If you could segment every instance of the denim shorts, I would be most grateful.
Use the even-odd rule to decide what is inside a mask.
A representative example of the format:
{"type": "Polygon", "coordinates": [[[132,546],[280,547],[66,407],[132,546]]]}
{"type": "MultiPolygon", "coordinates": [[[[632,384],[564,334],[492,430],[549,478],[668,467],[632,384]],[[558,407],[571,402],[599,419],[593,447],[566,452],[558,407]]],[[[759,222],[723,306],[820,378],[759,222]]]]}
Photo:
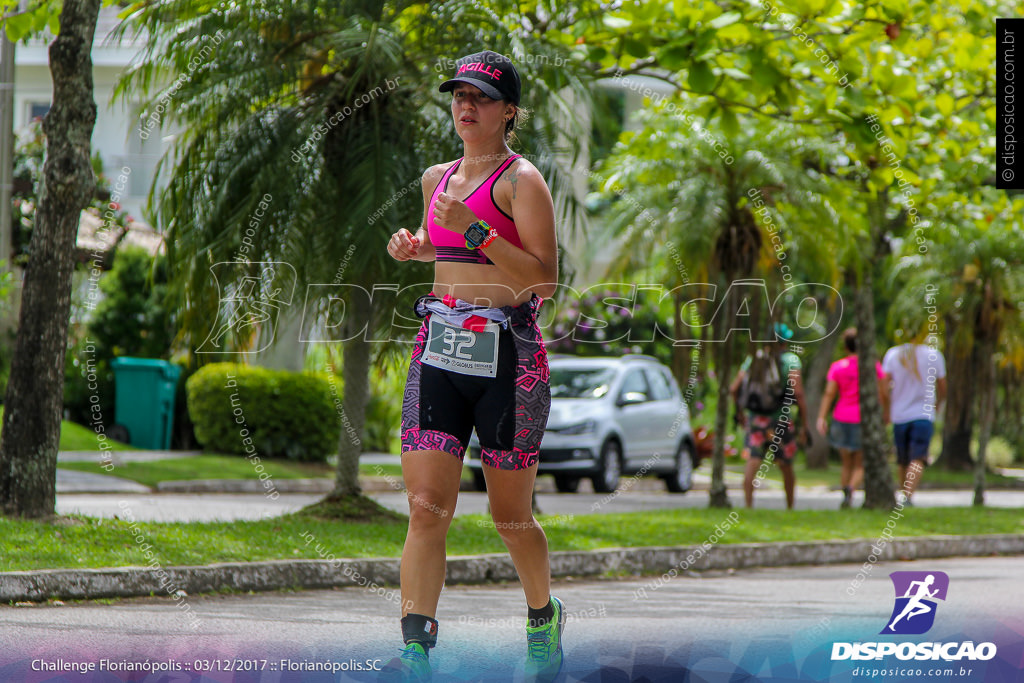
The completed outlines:
{"type": "Polygon", "coordinates": [[[860,423],[846,423],[833,419],[830,426],[828,436],[830,444],[835,448],[856,451],[861,450],[861,427],[860,423]]]}
{"type": "Polygon", "coordinates": [[[902,466],[908,466],[914,460],[927,460],[929,447],[934,430],[934,424],[929,420],[915,420],[905,423],[894,424],[894,436],[897,454],[897,463],[902,466]]]}

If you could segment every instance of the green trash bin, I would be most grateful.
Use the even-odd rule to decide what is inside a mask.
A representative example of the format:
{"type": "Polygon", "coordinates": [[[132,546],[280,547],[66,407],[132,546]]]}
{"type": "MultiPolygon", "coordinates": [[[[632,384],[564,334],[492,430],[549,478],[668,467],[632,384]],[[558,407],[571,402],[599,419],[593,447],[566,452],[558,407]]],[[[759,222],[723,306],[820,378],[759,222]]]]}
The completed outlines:
{"type": "Polygon", "coordinates": [[[119,357],[111,361],[115,379],[115,422],[128,430],[129,444],[146,449],[170,449],[172,434],[176,388],[181,369],[167,361],[147,358],[119,357]]]}

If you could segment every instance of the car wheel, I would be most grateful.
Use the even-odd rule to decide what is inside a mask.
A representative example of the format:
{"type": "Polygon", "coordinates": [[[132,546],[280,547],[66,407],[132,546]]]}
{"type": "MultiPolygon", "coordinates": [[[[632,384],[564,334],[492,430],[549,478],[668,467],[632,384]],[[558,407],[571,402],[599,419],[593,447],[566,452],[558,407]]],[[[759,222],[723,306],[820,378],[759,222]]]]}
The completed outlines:
{"type": "Polygon", "coordinates": [[[673,493],[684,493],[692,487],[693,461],[691,447],[687,441],[682,441],[677,449],[676,460],[676,467],[672,472],[665,476],[666,485],[668,490],[673,493]]]}
{"type": "Polygon", "coordinates": [[[595,492],[608,493],[615,491],[618,487],[621,473],[621,459],[622,455],[620,443],[611,439],[604,443],[601,452],[599,467],[598,471],[591,478],[595,492]]]}
{"type": "Polygon", "coordinates": [[[477,491],[486,491],[486,482],[484,473],[482,469],[473,469],[471,470],[474,489],[477,491]]]}
{"type": "Polygon", "coordinates": [[[554,478],[556,488],[559,493],[576,493],[578,490],[580,482],[580,477],[567,475],[555,475],[554,478]]]}

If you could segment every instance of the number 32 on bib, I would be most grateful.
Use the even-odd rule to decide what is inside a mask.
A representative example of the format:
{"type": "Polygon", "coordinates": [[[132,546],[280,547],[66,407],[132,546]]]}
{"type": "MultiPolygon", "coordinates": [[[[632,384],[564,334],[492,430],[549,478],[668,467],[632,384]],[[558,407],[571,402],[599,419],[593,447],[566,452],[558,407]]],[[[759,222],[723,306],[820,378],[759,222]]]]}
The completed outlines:
{"type": "Polygon", "coordinates": [[[421,363],[462,374],[489,377],[496,377],[498,352],[499,324],[492,322],[487,324],[483,330],[473,331],[449,324],[437,315],[430,315],[428,329],[428,340],[421,359],[421,363]]]}

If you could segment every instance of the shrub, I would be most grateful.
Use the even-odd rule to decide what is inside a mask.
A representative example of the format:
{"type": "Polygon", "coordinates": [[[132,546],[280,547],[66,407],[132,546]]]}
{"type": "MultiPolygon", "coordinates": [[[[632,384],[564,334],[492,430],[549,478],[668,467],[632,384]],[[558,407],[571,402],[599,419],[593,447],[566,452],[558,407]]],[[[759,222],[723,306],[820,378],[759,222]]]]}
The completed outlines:
{"type": "MultiPolygon", "coordinates": [[[[1007,440],[999,436],[992,436],[988,442],[986,450],[986,465],[991,469],[1011,467],[1016,459],[1016,454],[1015,450],[1007,440]]],[[[978,444],[976,437],[972,442],[972,452],[977,454],[978,444]]]]}
{"type": "Polygon", "coordinates": [[[371,395],[367,408],[362,450],[389,453],[400,453],[399,445],[401,416],[406,376],[401,365],[388,367],[371,378],[371,395]]]}
{"type": "Polygon", "coordinates": [[[166,256],[151,257],[145,250],[134,247],[122,247],[115,253],[112,269],[99,278],[99,290],[105,295],[94,307],[84,337],[73,343],[66,353],[64,406],[69,419],[89,426],[92,417],[90,399],[94,393],[98,395],[100,404],[108,408],[102,413],[106,427],[112,425],[115,418],[113,404],[115,382],[110,360],[120,356],[167,359],[170,355],[174,333],[174,316],[166,301],[168,270],[166,256]],[[96,374],[95,387],[90,390],[84,376],[90,361],[96,374]]]}
{"type": "Polygon", "coordinates": [[[219,452],[266,457],[282,457],[302,461],[323,461],[336,450],[340,434],[340,426],[334,408],[328,381],[323,375],[272,370],[233,363],[215,363],[203,367],[189,378],[186,385],[189,414],[195,426],[195,435],[204,448],[219,452]]]}

